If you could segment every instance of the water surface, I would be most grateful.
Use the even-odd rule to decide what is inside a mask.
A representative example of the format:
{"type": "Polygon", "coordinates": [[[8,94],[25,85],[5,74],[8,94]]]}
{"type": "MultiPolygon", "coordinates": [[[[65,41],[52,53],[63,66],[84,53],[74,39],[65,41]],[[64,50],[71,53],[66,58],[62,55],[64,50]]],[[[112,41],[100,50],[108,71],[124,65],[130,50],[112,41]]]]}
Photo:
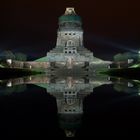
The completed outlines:
{"type": "Polygon", "coordinates": [[[36,137],[36,136],[48,138],[49,136],[66,137],[80,137],[84,136],[86,137],[93,136],[91,137],[100,136],[111,136],[124,135],[126,136],[131,135],[138,134],[139,127],[139,123],[140,114],[139,116],[140,104],[140,82],[137,80],[131,80],[119,78],[113,78],[108,76],[102,75],[94,75],[91,77],[84,76],[76,77],[69,76],[59,77],[43,75],[38,75],[34,76],[31,76],[13,79],[1,80],[0,85],[0,121],[1,135],[9,136],[31,136],[36,137]]]}

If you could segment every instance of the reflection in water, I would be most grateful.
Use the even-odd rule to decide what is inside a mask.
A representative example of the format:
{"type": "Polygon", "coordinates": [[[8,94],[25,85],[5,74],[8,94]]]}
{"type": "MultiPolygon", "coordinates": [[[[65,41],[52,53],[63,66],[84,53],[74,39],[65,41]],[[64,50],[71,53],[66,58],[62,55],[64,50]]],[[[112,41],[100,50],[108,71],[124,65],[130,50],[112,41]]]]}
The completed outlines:
{"type": "Polygon", "coordinates": [[[56,98],[56,99],[58,114],[60,128],[64,130],[67,137],[72,137],[75,135],[76,131],[80,126],[83,112],[83,101],[86,96],[93,92],[93,89],[102,85],[107,84],[113,84],[114,90],[121,92],[132,94],[139,94],[140,92],[140,82],[135,80],[129,80],[117,78],[111,78],[107,76],[99,75],[95,75],[91,77],[56,77],[51,77],[44,75],[39,75],[37,76],[32,76],[21,78],[13,79],[2,81],[1,82],[1,86],[2,88],[5,84],[5,90],[4,88],[6,94],[10,94],[14,92],[21,92],[26,89],[25,85],[29,84],[33,84],[43,88],[47,90],[47,92],[51,95],[56,98]]]}
{"type": "Polygon", "coordinates": [[[81,119],[83,112],[83,101],[85,97],[86,96],[92,92],[93,92],[93,89],[99,86],[106,84],[111,84],[110,78],[107,77],[109,76],[96,76],[96,75],[90,78],[86,77],[78,77],[80,78],[74,77],[70,77],[56,78],[48,77],[45,75],[40,75],[38,76],[31,76],[23,78],[11,79],[3,82],[7,87],[7,89],[11,90],[13,93],[13,88],[19,86],[21,86],[27,84],[34,84],[41,87],[46,89],[48,93],[49,93],[56,98],[58,113],[60,128],[62,128],[65,132],[67,137],[72,137],[75,135],[75,131],[80,127],[81,119]]]}
{"type": "Polygon", "coordinates": [[[130,94],[135,94],[140,95],[140,82],[137,80],[130,80],[126,79],[116,78],[117,79],[113,79],[114,85],[114,90],[119,91],[117,92],[122,92],[130,94]]]}
{"type": "Polygon", "coordinates": [[[71,77],[67,77],[66,79],[58,79],[53,83],[49,83],[47,88],[47,92],[56,97],[57,103],[58,113],[59,117],[60,127],[65,130],[66,136],[70,137],[75,135],[75,130],[80,127],[81,117],[83,113],[83,101],[85,97],[86,96],[92,92],[93,92],[93,88],[100,86],[104,84],[109,84],[112,82],[108,81],[108,78],[106,77],[95,77],[91,79],[75,79],[71,77]]]}

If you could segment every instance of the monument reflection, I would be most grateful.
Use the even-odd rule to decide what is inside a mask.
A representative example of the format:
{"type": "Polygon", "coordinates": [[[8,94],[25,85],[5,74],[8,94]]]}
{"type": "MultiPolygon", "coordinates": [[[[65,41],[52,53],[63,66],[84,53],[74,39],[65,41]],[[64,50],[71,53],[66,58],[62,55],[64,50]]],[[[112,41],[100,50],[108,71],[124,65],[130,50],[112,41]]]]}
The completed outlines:
{"type": "Polygon", "coordinates": [[[47,90],[45,91],[54,97],[55,97],[57,105],[57,110],[59,123],[59,127],[64,131],[67,137],[74,137],[77,130],[80,128],[82,119],[83,111],[83,104],[84,98],[88,95],[92,93],[94,94],[94,88],[104,85],[108,85],[109,84],[113,85],[114,90],[118,92],[136,95],[139,95],[140,91],[139,81],[135,80],[129,80],[118,78],[112,78],[108,76],[104,75],[94,74],[96,75],[88,76],[82,76],[78,77],[74,76],[57,76],[38,75],[25,77],[14,79],[12,79],[1,81],[1,86],[6,87],[5,89],[4,89],[6,93],[6,89],[8,91],[6,95],[10,94],[10,89],[12,94],[12,92],[21,92],[26,89],[26,85],[31,84],[38,86],[47,90]],[[19,88],[14,88],[14,87],[18,87],[19,88]]]}
{"type": "Polygon", "coordinates": [[[80,127],[82,114],[83,114],[83,101],[86,96],[93,92],[93,89],[102,85],[107,84],[111,84],[110,78],[107,76],[99,75],[95,75],[91,77],[84,76],[78,77],[67,76],[59,77],[43,75],[35,75],[37,76],[32,76],[14,79],[11,79],[3,81],[3,84],[5,84],[9,90],[16,86],[20,86],[20,88],[24,90],[26,88],[22,88],[23,85],[32,84],[33,84],[46,89],[47,93],[48,93],[56,98],[56,99],[58,114],[60,128],[64,130],[67,137],[73,137],[75,134],[76,130],[80,127]]]}

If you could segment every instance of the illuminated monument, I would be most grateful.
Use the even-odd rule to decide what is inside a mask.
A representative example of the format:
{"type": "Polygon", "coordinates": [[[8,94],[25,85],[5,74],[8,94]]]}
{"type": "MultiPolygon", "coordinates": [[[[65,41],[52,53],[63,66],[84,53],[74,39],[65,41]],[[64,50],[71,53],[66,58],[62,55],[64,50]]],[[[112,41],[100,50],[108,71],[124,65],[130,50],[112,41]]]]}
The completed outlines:
{"type": "Polygon", "coordinates": [[[48,55],[44,57],[36,60],[36,62],[48,62],[50,63],[50,67],[68,69],[73,69],[81,67],[88,67],[92,72],[102,68],[106,68],[109,66],[110,62],[108,61],[104,61],[93,56],[93,53],[84,47],[83,40],[83,34],[82,23],[81,19],[76,13],[74,9],[75,8],[66,8],[64,15],[60,16],[59,19],[59,26],[57,34],[57,38],[56,47],[46,54],[48,55]]]}
{"type": "Polygon", "coordinates": [[[7,62],[10,67],[31,69],[34,70],[45,71],[57,74],[63,72],[64,74],[80,72],[82,73],[86,71],[88,71],[88,73],[93,73],[98,72],[101,70],[107,69],[112,62],[102,60],[93,56],[93,54],[91,51],[84,47],[83,38],[83,33],[81,17],[78,16],[75,11],[74,8],[66,8],[64,15],[60,16],[59,19],[59,29],[58,27],[56,46],[49,52],[48,52],[46,56],[38,59],[34,61],[30,61],[25,62],[19,61],[13,61],[9,63],[9,61],[7,62]]]}

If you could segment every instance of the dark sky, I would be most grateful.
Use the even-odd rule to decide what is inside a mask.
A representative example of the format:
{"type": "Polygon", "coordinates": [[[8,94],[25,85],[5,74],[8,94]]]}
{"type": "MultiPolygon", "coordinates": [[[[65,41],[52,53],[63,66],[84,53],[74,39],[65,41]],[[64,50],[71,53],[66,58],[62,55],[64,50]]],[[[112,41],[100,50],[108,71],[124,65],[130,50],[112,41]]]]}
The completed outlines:
{"type": "Polygon", "coordinates": [[[57,29],[58,27],[58,17],[64,13],[66,7],[75,7],[76,13],[81,16],[83,21],[84,37],[85,48],[86,47],[93,51],[95,56],[105,59],[111,59],[113,55],[119,52],[138,50],[140,47],[140,7],[139,9],[140,2],[137,0],[36,0],[7,0],[9,1],[4,0],[0,2],[0,52],[4,50],[9,49],[13,51],[17,51],[22,52],[27,54],[31,57],[40,57],[46,55],[46,52],[51,49],[55,46],[57,29]]]}

